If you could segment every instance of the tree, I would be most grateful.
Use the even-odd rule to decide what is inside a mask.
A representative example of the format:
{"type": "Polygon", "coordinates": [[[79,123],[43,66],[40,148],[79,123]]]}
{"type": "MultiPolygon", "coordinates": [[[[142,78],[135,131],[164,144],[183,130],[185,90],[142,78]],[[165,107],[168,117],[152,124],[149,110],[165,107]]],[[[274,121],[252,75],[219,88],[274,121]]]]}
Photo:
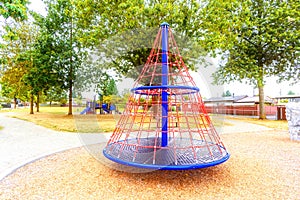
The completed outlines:
{"type": "Polygon", "coordinates": [[[56,87],[53,87],[48,90],[47,89],[46,96],[46,101],[49,101],[50,105],[50,107],[52,106],[52,102],[55,101],[59,102],[63,102],[67,99],[67,95],[60,87],[54,88],[56,87]]]}
{"type": "Polygon", "coordinates": [[[4,87],[5,93],[6,96],[14,99],[16,105],[17,98],[25,100],[28,92],[31,100],[30,113],[33,114],[33,101],[34,89],[35,85],[29,83],[26,78],[29,74],[33,67],[33,45],[37,32],[34,26],[27,22],[23,22],[18,24],[11,24],[10,28],[5,31],[7,31],[5,35],[3,35],[2,58],[4,68],[3,69],[3,74],[1,78],[1,81],[4,87]]]}
{"type": "MultiPolygon", "coordinates": [[[[7,43],[3,42],[3,40],[7,42],[9,38],[11,45],[11,41],[12,41],[16,38],[14,33],[12,32],[12,28],[11,26],[15,27],[15,23],[13,22],[19,21],[17,22],[27,19],[27,10],[26,6],[29,2],[26,0],[17,1],[11,0],[3,0],[1,1],[0,2],[0,19],[4,17],[4,23],[0,23],[0,34],[1,38],[2,37],[0,41],[0,63],[2,66],[0,69],[0,77],[4,70],[4,69],[3,65],[7,65],[8,64],[6,47],[7,49],[7,43]]],[[[14,96],[15,106],[16,104],[16,100],[15,95],[16,93],[15,88],[12,88],[8,89],[8,84],[5,85],[6,90],[5,94],[10,96],[14,96]]]]}
{"type": "Polygon", "coordinates": [[[291,91],[288,91],[287,95],[295,95],[295,93],[294,92],[290,90],[291,91]]]}
{"type": "MultiPolygon", "coordinates": [[[[33,46],[34,50],[30,55],[33,62],[32,66],[28,72],[25,77],[27,84],[31,85],[33,89],[32,92],[36,97],[37,112],[39,112],[40,95],[47,94],[49,89],[54,88],[61,87],[58,75],[59,72],[53,66],[51,62],[51,58],[52,54],[54,48],[51,42],[53,41],[53,37],[49,36],[45,23],[44,17],[36,13],[31,12],[35,20],[35,24],[39,27],[39,31],[33,46]]],[[[62,91],[61,89],[56,91],[62,91]]]]}
{"type": "Polygon", "coordinates": [[[222,97],[227,97],[232,96],[232,95],[228,89],[226,92],[222,94],[222,97]]]}
{"type": "MultiPolygon", "coordinates": [[[[10,81],[6,81],[5,79],[2,79],[0,83],[1,83],[1,91],[3,96],[7,98],[15,100],[14,101],[14,109],[16,109],[17,101],[17,99],[19,99],[23,101],[26,101],[27,99],[27,89],[22,83],[14,81],[10,79],[10,81]]],[[[6,78],[8,77],[6,76],[5,76],[6,78]]]]}
{"type": "Polygon", "coordinates": [[[117,87],[115,81],[111,76],[106,73],[103,73],[99,80],[99,82],[98,87],[100,91],[99,92],[104,96],[117,95],[118,93],[117,87]]]}
{"type": "MultiPolygon", "coordinates": [[[[19,22],[27,19],[27,9],[26,5],[28,4],[28,0],[1,0],[0,3],[0,19],[4,18],[4,21],[1,20],[0,26],[0,36],[3,37],[7,37],[8,33],[10,33],[11,38],[15,37],[11,31],[11,26],[13,27],[15,26],[15,22],[19,22]],[[4,34],[1,33],[5,32],[4,33],[4,34]]],[[[0,40],[0,55],[4,53],[2,48],[5,47],[5,44],[1,44],[3,40],[0,40]]],[[[3,61],[0,56],[0,63],[3,62],[3,61]]],[[[3,69],[0,68],[0,74],[3,69]]]]}
{"type": "Polygon", "coordinates": [[[68,89],[69,101],[69,109],[68,114],[72,116],[72,103],[73,89],[74,81],[76,77],[77,70],[81,65],[83,59],[84,61],[84,51],[82,48],[81,42],[79,41],[80,37],[76,34],[78,25],[77,27],[76,19],[73,14],[76,9],[73,3],[77,1],[67,0],[45,0],[45,4],[47,5],[48,12],[46,17],[42,20],[44,24],[47,38],[46,46],[52,50],[45,53],[46,54],[48,61],[44,61],[51,65],[53,69],[56,73],[56,82],[64,89],[68,89]]]}
{"type": "Polygon", "coordinates": [[[207,2],[201,13],[201,20],[195,24],[203,29],[201,35],[199,35],[200,41],[207,51],[211,51],[215,56],[218,52],[222,54],[222,62],[218,71],[214,74],[215,82],[219,84],[236,80],[241,81],[245,78],[250,83],[254,84],[259,90],[259,119],[266,119],[264,107],[264,86],[266,77],[277,76],[281,79],[290,79],[294,78],[299,80],[299,56],[300,36],[299,27],[300,23],[299,10],[299,1],[283,0],[285,1],[273,0],[266,1],[262,0],[228,1],[213,0],[207,2]]]}

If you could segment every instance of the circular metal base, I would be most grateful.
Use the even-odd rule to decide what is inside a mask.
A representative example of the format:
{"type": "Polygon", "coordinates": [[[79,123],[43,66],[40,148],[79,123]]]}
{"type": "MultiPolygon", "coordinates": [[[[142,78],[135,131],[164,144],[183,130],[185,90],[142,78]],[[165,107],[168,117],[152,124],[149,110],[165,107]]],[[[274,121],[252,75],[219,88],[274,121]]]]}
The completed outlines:
{"type": "Polygon", "coordinates": [[[225,149],[225,148],[216,144],[208,143],[201,140],[192,140],[185,138],[181,138],[170,140],[167,147],[161,147],[160,144],[161,138],[141,138],[137,139],[129,139],[110,144],[103,150],[104,156],[113,161],[124,165],[143,168],[167,170],[179,170],[203,168],[214,166],[222,163],[228,160],[230,156],[225,149]]]}

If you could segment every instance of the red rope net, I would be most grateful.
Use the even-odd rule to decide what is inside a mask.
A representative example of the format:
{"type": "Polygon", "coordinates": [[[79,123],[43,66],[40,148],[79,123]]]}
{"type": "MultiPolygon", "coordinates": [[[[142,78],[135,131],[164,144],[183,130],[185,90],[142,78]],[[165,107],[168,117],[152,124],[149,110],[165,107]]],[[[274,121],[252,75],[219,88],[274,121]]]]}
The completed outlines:
{"type": "Polygon", "coordinates": [[[229,157],[225,147],[215,129],[209,116],[206,111],[198,88],[190,75],[177,46],[171,29],[169,27],[168,36],[168,86],[162,86],[162,49],[161,45],[162,35],[162,29],[160,29],[154,42],[153,47],[140,75],[133,86],[132,93],[128,100],[126,107],[117,124],[115,129],[104,150],[104,155],[108,158],[119,163],[133,166],[150,168],[175,169],[185,169],[207,167],[225,162],[229,157]],[[161,146],[162,123],[163,117],[167,118],[167,122],[168,146],[161,146]],[[168,107],[167,115],[162,115],[162,103],[167,103],[168,107]],[[166,91],[168,95],[167,102],[162,101],[162,91],[166,91]]]}

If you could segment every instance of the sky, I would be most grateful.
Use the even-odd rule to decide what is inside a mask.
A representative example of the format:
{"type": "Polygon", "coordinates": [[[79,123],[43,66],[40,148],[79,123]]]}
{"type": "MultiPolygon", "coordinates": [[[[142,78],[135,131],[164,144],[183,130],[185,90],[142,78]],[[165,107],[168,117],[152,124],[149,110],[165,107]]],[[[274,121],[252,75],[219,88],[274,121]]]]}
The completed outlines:
{"type": "MultiPolygon", "coordinates": [[[[212,84],[212,80],[211,75],[213,69],[204,68],[200,66],[197,72],[190,71],[190,73],[197,86],[200,90],[200,93],[203,98],[218,97],[222,96],[223,92],[230,91],[231,94],[234,94],[234,96],[245,95],[251,96],[258,95],[258,90],[253,88],[253,86],[241,83],[236,81],[229,84],[221,85],[216,86],[212,84]]],[[[284,82],[279,84],[275,81],[278,79],[275,77],[271,78],[267,78],[266,84],[264,88],[265,92],[265,96],[273,97],[286,96],[289,91],[293,91],[296,95],[300,95],[300,83],[295,85],[291,86],[289,82],[284,82]]],[[[119,91],[123,91],[125,89],[131,89],[133,85],[134,80],[128,78],[124,78],[121,82],[117,82],[117,86],[119,91]]]]}
{"type": "MultiPolygon", "coordinates": [[[[267,81],[264,87],[265,96],[274,97],[283,96],[287,95],[289,91],[293,91],[296,95],[300,95],[300,82],[296,84],[290,85],[293,83],[291,82],[286,81],[279,83],[277,83],[278,79],[278,77],[269,77],[264,79],[267,81]]],[[[227,84],[224,85],[224,91],[225,91],[229,90],[232,95],[234,93],[235,96],[240,95],[246,95],[251,96],[258,95],[258,88],[254,89],[254,86],[243,83],[237,82],[239,81],[234,81],[234,82],[227,84]]],[[[214,64],[216,68],[217,66],[218,61],[213,59],[214,64]]],[[[208,83],[210,85],[211,83],[212,82],[208,83]]]]}
{"type": "MultiPolygon", "coordinates": [[[[221,96],[224,92],[228,91],[236,96],[239,95],[247,95],[249,96],[258,95],[258,90],[253,88],[253,86],[246,84],[241,83],[236,81],[229,84],[218,86],[213,85],[211,75],[217,66],[217,60],[212,59],[213,66],[209,68],[204,68],[200,66],[197,72],[190,72],[197,86],[200,90],[202,97],[210,98],[211,97],[221,96]]],[[[289,85],[292,83],[285,81],[287,82],[278,83],[275,81],[279,78],[275,77],[270,78],[266,78],[266,84],[264,88],[265,90],[265,96],[276,97],[286,95],[290,91],[294,92],[296,95],[300,95],[300,82],[293,85],[289,85]]],[[[47,15],[46,14],[45,6],[41,0],[31,0],[32,3],[29,5],[29,9],[33,10],[43,15],[47,15]]],[[[122,82],[117,82],[118,88],[120,93],[125,89],[131,89],[133,84],[133,80],[124,78],[122,82]]]]}
{"type": "Polygon", "coordinates": [[[31,3],[30,3],[28,7],[29,9],[39,13],[43,15],[46,15],[45,4],[40,0],[30,0],[31,3]]]}

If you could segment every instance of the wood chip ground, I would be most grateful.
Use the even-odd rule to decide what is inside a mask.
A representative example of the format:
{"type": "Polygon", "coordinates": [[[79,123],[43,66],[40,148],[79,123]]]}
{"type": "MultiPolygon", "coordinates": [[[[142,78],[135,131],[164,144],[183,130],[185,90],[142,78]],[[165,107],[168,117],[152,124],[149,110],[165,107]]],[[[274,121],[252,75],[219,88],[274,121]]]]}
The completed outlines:
{"type": "Polygon", "coordinates": [[[114,199],[184,199],[188,200],[232,199],[300,199],[300,142],[290,141],[288,131],[269,131],[257,133],[237,133],[220,135],[231,156],[228,161],[218,166],[202,169],[182,171],[154,171],[146,173],[132,173],[116,170],[104,162],[97,160],[84,148],[79,148],[52,155],[29,164],[19,169],[0,182],[0,199],[105,199],[109,200],[114,199]]]}

